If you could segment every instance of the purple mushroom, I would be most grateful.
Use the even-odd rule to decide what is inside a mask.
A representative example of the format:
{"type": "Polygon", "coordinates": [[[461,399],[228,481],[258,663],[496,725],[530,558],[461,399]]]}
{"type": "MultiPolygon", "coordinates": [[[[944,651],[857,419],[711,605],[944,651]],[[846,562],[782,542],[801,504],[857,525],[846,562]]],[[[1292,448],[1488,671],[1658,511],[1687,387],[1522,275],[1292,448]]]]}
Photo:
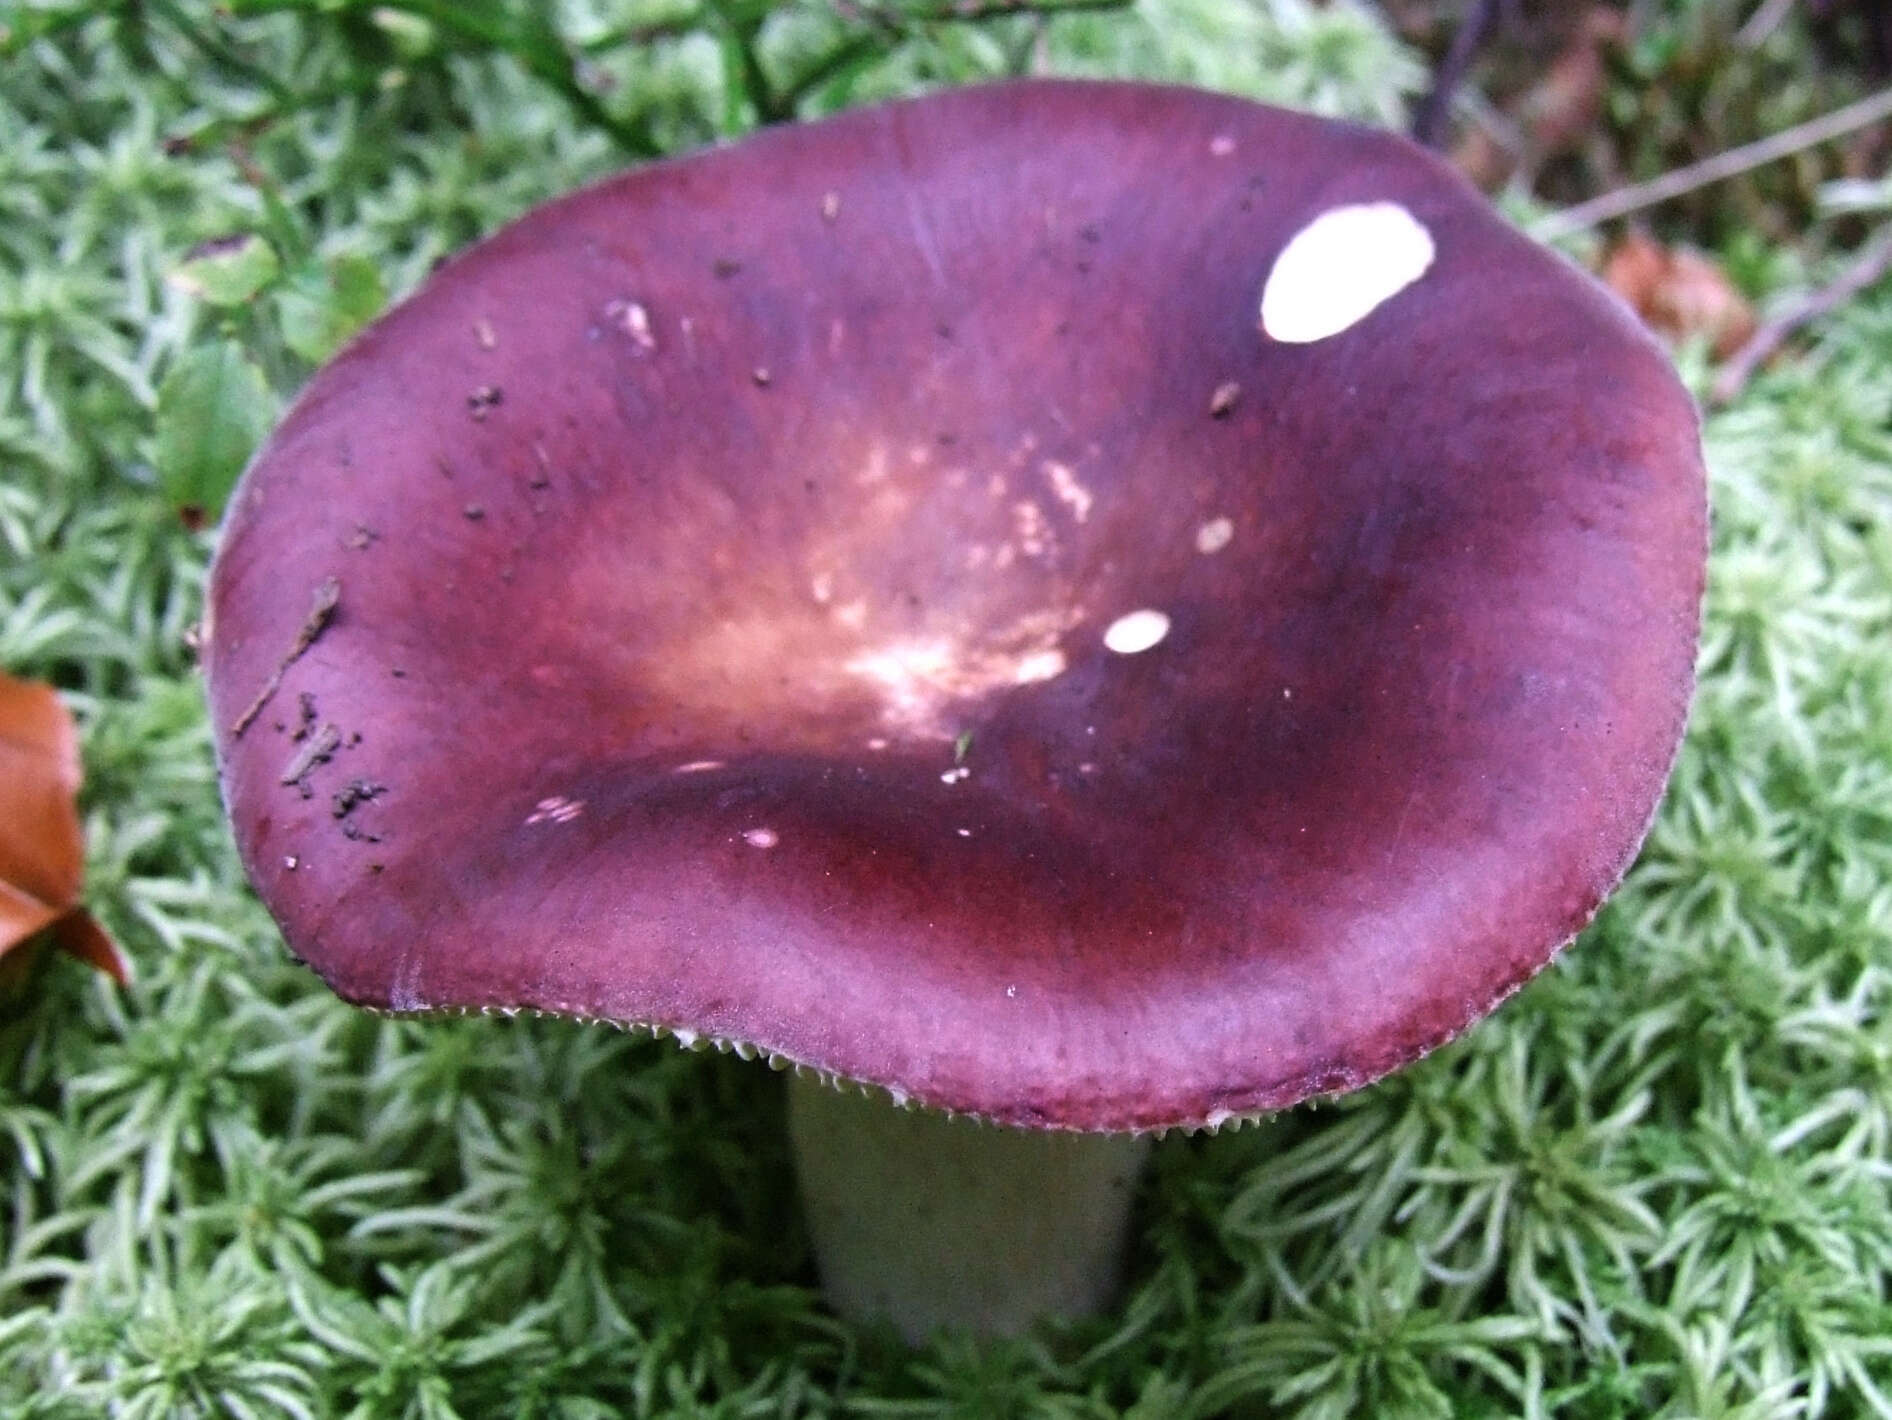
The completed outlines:
{"type": "Polygon", "coordinates": [[[1684,728],[1707,545],[1697,415],[1658,348],[1599,286],[1513,231],[1453,173],[1403,139],[1195,91],[1127,84],[1036,82],[967,89],[785,129],[626,174],[535,210],[447,264],[315,377],[236,492],[211,580],[207,664],[226,798],[245,866],[294,950],[348,1000],[395,1012],[517,1008],[652,1027],[798,1066],[791,1122],[822,1272],[837,1303],[920,1335],[941,1322],[998,1332],[1102,1304],[1113,1287],[1142,1135],[1247,1117],[1374,1080],[1462,1031],[1543,967],[1618,883],[1648,826],[1684,728]],[[826,1088],[864,1083],[917,1111],[826,1088]]]}

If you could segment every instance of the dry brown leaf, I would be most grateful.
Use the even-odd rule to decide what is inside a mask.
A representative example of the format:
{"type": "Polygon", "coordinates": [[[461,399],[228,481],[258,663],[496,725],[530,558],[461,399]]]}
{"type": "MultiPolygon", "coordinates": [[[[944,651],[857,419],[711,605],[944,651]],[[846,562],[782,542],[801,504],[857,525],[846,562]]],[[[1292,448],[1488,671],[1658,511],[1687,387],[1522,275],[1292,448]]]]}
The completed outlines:
{"type": "Polygon", "coordinates": [[[1725,359],[1741,347],[1755,331],[1756,319],[1751,306],[1722,270],[1705,255],[1687,248],[1665,246],[1642,232],[1631,231],[1610,250],[1603,264],[1602,279],[1632,306],[1651,329],[1674,341],[1705,337],[1717,359],[1725,359]]]}
{"type": "Polygon", "coordinates": [[[0,672],[0,958],[49,929],[54,942],[62,949],[125,983],[129,968],[118,947],[78,903],[83,877],[83,840],[75,797],[83,779],[76,729],[69,713],[50,686],[19,680],[0,672]]]}

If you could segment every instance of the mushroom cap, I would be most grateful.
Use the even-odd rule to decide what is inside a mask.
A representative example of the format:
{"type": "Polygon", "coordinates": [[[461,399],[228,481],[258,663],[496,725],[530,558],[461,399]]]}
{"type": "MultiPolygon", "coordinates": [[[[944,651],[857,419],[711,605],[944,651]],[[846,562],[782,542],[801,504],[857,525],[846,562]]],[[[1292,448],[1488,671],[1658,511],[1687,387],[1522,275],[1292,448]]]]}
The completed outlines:
{"type": "Polygon", "coordinates": [[[238,488],[211,579],[207,667],[227,802],[246,867],[293,949],[348,1000],[398,1011],[522,1007],[740,1042],[934,1106],[1015,1124],[1111,1131],[1213,1123],[1364,1084],[1451,1037],[1538,971],[1616,885],[1648,827],[1685,723],[1704,574],[1706,506],[1695,411],[1655,344],[1602,288],[1514,232],[1459,178],[1403,139],[1200,92],[1130,84],[1035,82],[975,88],[849,114],[631,172],[537,209],[447,264],[315,377],[238,488]],[[1258,320],[1278,260],[1297,320],[1258,320]]]}

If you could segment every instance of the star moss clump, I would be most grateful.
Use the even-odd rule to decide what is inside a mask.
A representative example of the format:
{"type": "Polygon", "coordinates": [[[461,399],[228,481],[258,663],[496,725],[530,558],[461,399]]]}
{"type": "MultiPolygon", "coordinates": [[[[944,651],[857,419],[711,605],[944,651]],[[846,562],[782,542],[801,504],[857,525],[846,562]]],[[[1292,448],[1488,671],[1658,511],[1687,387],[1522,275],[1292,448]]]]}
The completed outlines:
{"type": "Polygon", "coordinates": [[[694,144],[754,122],[1042,61],[1059,70],[1180,77],[1371,118],[1417,73],[1364,7],[1169,2],[1058,18],[945,22],[946,5],[889,4],[849,24],[827,6],[565,7],[556,33],[527,5],[373,6],[31,6],[0,44],[0,666],[59,686],[84,729],[88,899],[139,968],[128,990],[53,961],[0,1026],[0,1415],[48,1416],[1217,1416],[1840,1416],[1892,1415],[1892,301],[1873,294],[1840,311],[1706,429],[1717,514],[1697,709],[1668,800],[1627,886],[1573,949],[1493,1019],[1410,1071],[1335,1103],[1157,1146],[1124,1302],[1104,1319],[986,1348],[946,1339],[919,1353],[837,1324],[818,1305],[767,1071],[633,1036],[549,1020],[381,1020],[340,1004],[294,963],[242,882],[222,821],[190,641],[209,541],[179,520],[180,490],[211,500],[231,455],[335,342],[444,254],[533,204],[648,151],[694,144]],[[228,416],[213,442],[181,436],[207,404],[228,416]]]}

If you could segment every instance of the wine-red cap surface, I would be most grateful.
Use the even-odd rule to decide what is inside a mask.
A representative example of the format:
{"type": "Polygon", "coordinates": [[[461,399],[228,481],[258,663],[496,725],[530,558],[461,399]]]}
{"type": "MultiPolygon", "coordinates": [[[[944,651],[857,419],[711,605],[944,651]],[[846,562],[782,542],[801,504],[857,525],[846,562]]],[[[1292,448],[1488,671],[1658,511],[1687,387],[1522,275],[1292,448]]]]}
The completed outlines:
{"type": "Polygon", "coordinates": [[[523,1007],[733,1039],[933,1105],[1019,1124],[1123,1130],[1214,1122],[1365,1083],[1457,1033],[1543,966],[1616,885],[1645,832],[1684,728],[1706,551],[1704,489],[1695,411],[1657,348],[1598,285],[1515,233],[1451,172],[1401,139],[1199,92],[1128,84],[1021,82],[860,111],[635,171],[537,209],[447,264],[316,377],[238,487],[213,573],[207,664],[227,801],[245,864],[293,949],[349,1000],[399,1011],[523,1007]]]}

